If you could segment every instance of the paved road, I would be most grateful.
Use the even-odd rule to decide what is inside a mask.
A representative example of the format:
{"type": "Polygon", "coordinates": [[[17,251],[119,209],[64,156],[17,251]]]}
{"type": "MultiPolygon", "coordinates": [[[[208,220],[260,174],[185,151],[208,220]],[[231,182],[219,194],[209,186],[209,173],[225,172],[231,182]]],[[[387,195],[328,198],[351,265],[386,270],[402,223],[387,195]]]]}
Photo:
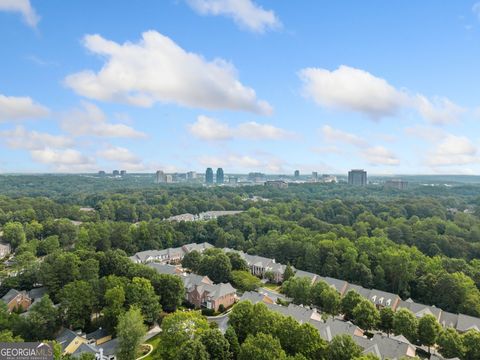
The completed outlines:
{"type": "Polygon", "coordinates": [[[229,313],[226,313],[218,316],[211,316],[207,317],[207,319],[209,322],[213,322],[217,323],[219,330],[224,334],[228,326],[228,319],[229,313]]]}

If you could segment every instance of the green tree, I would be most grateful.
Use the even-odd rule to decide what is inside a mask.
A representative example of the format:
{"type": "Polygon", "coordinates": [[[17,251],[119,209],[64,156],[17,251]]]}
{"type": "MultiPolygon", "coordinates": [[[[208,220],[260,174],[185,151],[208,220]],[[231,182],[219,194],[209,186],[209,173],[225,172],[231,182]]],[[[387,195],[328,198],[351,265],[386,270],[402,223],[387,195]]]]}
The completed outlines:
{"type": "Polygon", "coordinates": [[[341,310],[347,319],[352,319],[353,317],[353,311],[356,305],[362,301],[363,299],[359,293],[353,290],[349,290],[346,295],[342,298],[341,303],[341,310]]]}
{"type": "Polygon", "coordinates": [[[414,342],[417,340],[418,332],[418,322],[414,314],[410,311],[408,309],[402,308],[395,313],[393,321],[393,330],[396,335],[404,335],[409,341],[414,342]]]}
{"type": "Polygon", "coordinates": [[[174,359],[177,360],[209,360],[210,358],[209,354],[206,348],[202,342],[197,339],[191,339],[186,341],[178,351],[174,359]]]}
{"type": "Polygon", "coordinates": [[[392,331],[393,327],[394,311],[389,307],[385,307],[380,310],[380,316],[379,329],[387,333],[388,336],[392,331]]]}
{"type": "Polygon", "coordinates": [[[290,264],[288,263],[285,269],[283,276],[283,281],[286,281],[295,276],[295,272],[290,264]]]}
{"type": "Polygon", "coordinates": [[[60,311],[63,315],[67,324],[74,328],[83,328],[90,323],[91,315],[96,301],[96,297],[93,288],[88,282],[81,280],[68,283],[59,293],[60,307],[60,311]]]}
{"type": "Polygon", "coordinates": [[[160,296],[160,303],[164,311],[172,312],[176,310],[178,306],[180,306],[185,297],[185,289],[181,278],[175,275],[163,274],[156,274],[151,280],[153,286],[156,294],[160,296]]]}
{"type": "Polygon", "coordinates": [[[341,301],[340,294],[334,289],[329,287],[323,291],[320,296],[321,305],[321,309],[326,313],[332,316],[334,316],[338,314],[340,310],[341,305],[341,301]]]}
{"type": "Polygon", "coordinates": [[[352,315],[356,325],[357,325],[364,330],[368,331],[374,329],[376,329],[380,321],[380,315],[373,303],[366,299],[362,299],[354,308],[352,312],[352,315]]]}
{"type": "Polygon", "coordinates": [[[195,273],[199,271],[200,263],[201,263],[202,255],[196,250],[192,250],[192,251],[186,254],[183,258],[181,263],[183,268],[189,269],[190,270],[195,273]]]}
{"type": "Polygon", "coordinates": [[[421,318],[418,322],[418,338],[421,344],[425,345],[429,347],[429,353],[430,351],[430,347],[436,343],[438,336],[441,330],[441,326],[433,315],[427,314],[421,318]]]}
{"type": "Polygon", "coordinates": [[[40,256],[46,255],[50,254],[59,249],[60,245],[59,243],[59,239],[57,235],[51,235],[53,236],[49,236],[44,239],[40,241],[37,250],[37,254],[40,256]]]}
{"type": "Polygon", "coordinates": [[[311,287],[310,284],[310,279],[304,277],[300,278],[295,277],[285,281],[282,285],[282,292],[293,299],[294,304],[301,304],[308,305],[311,303],[310,296],[311,287]]]}
{"type": "Polygon", "coordinates": [[[255,336],[249,335],[241,346],[239,355],[237,360],[270,360],[274,359],[279,360],[286,360],[287,356],[281,346],[279,340],[275,338],[268,334],[260,333],[255,336]]]}
{"type": "Polygon", "coordinates": [[[228,326],[225,332],[225,337],[229,344],[229,347],[231,355],[233,360],[237,359],[237,357],[240,351],[240,346],[237,335],[234,328],[232,326],[228,326]]]}
{"type": "Polygon", "coordinates": [[[466,332],[462,335],[462,339],[465,352],[464,353],[464,360],[473,360],[480,359],[480,331],[475,330],[471,329],[466,332]]]}
{"type": "Polygon", "coordinates": [[[453,328],[447,327],[441,331],[437,339],[437,343],[439,348],[439,352],[446,358],[453,358],[457,357],[461,358],[463,356],[464,350],[463,340],[460,334],[453,328]]]}
{"type": "Polygon", "coordinates": [[[247,271],[235,270],[231,272],[232,276],[232,282],[235,287],[236,288],[242,291],[252,291],[258,288],[261,284],[261,280],[247,271]]]}
{"type": "Polygon", "coordinates": [[[162,345],[159,351],[163,359],[174,359],[178,351],[186,342],[199,336],[210,328],[206,319],[197,311],[185,312],[180,312],[178,311],[165,317],[162,322],[162,331],[160,336],[162,345]]]}
{"type": "Polygon", "coordinates": [[[20,222],[7,222],[3,227],[3,240],[11,245],[12,249],[15,249],[26,242],[26,235],[23,226],[20,222]]]}
{"type": "Polygon", "coordinates": [[[40,281],[47,289],[53,300],[57,300],[56,296],[60,290],[67,284],[79,279],[80,275],[79,269],[80,259],[76,255],[72,253],[57,252],[46,256],[40,267],[39,275],[40,281]]]}
{"type": "Polygon", "coordinates": [[[246,339],[247,335],[251,333],[252,324],[254,316],[254,308],[253,304],[249,301],[242,301],[235,305],[230,313],[229,318],[229,324],[234,330],[238,338],[238,341],[241,343],[246,339]]]}
{"type": "Polygon", "coordinates": [[[40,300],[35,302],[30,308],[26,318],[29,325],[30,334],[29,339],[37,341],[54,338],[59,326],[59,317],[58,310],[50,299],[48,295],[44,295],[40,300]]]}
{"type": "Polygon", "coordinates": [[[110,332],[114,332],[116,328],[118,319],[119,319],[120,315],[124,313],[125,293],[123,286],[116,286],[106,290],[104,297],[105,306],[103,309],[104,318],[105,326],[110,332]]]}
{"type": "Polygon", "coordinates": [[[19,336],[14,336],[11,330],[1,330],[0,333],[0,342],[23,342],[24,340],[19,336]]]}
{"type": "Polygon", "coordinates": [[[228,341],[222,334],[218,329],[209,329],[204,332],[200,334],[199,339],[204,346],[211,360],[230,360],[230,345],[228,341]]]}
{"type": "Polygon", "coordinates": [[[223,253],[218,253],[211,255],[204,255],[200,263],[199,270],[200,274],[208,276],[214,283],[219,283],[226,282],[230,281],[232,268],[229,257],[223,253]]]}
{"type": "Polygon", "coordinates": [[[234,252],[228,252],[227,255],[230,260],[231,266],[232,266],[232,270],[241,271],[247,271],[247,273],[250,269],[247,263],[238,253],[234,252]]]}
{"type": "Polygon", "coordinates": [[[126,294],[126,301],[129,306],[136,306],[141,309],[144,320],[148,323],[153,324],[157,320],[161,310],[161,306],[159,302],[159,297],[156,293],[151,283],[148,279],[138,277],[134,277],[131,283],[127,285],[126,294]]]}
{"type": "Polygon", "coordinates": [[[326,358],[329,360],[350,360],[360,355],[362,351],[361,347],[355,343],[350,335],[345,334],[335,336],[329,344],[326,353],[327,354],[326,358]]]}
{"type": "Polygon", "coordinates": [[[118,320],[118,324],[116,328],[116,332],[119,342],[119,346],[117,356],[119,360],[129,360],[136,359],[138,352],[138,348],[142,341],[142,340],[146,333],[147,329],[143,322],[144,320],[139,308],[131,307],[128,311],[120,315],[118,320]]]}

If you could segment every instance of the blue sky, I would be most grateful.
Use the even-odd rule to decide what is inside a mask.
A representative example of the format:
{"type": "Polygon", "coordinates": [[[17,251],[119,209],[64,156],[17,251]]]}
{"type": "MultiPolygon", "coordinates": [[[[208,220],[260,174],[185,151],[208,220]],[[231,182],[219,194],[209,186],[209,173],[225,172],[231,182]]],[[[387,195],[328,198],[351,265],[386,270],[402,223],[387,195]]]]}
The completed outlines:
{"type": "Polygon", "coordinates": [[[226,172],[245,172],[289,173],[298,168],[301,172],[342,173],[351,168],[365,168],[376,174],[467,174],[480,172],[480,101],[478,97],[480,46],[480,6],[473,1],[380,1],[180,0],[104,1],[0,0],[0,172],[89,172],[101,170],[126,169],[132,172],[203,170],[208,166],[222,166],[226,172]]]}

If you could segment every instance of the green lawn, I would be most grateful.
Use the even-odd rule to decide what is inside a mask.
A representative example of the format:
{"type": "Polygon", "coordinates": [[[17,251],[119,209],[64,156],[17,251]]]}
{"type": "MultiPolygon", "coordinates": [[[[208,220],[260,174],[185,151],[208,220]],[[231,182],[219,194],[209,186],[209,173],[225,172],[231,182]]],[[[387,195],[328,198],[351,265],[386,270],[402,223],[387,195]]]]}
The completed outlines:
{"type": "Polygon", "coordinates": [[[270,290],[274,291],[279,292],[280,288],[282,287],[277,284],[271,283],[264,283],[266,284],[262,284],[262,286],[270,290]]]}
{"type": "Polygon", "coordinates": [[[160,343],[160,334],[157,334],[146,342],[148,344],[149,344],[153,346],[153,350],[151,354],[144,358],[143,360],[153,360],[153,355],[155,351],[158,347],[160,343]]]}

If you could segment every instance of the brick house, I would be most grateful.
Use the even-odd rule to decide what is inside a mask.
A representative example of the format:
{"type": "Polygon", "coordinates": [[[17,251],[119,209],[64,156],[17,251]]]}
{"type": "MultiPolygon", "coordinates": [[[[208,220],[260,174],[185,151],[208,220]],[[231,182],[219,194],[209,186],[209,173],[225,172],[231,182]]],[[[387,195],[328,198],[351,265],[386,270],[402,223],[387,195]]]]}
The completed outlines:
{"type": "Polygon", "coordinates": [[[7,306],[7,307],[10,312],[22,309],[24,311],[28,310],[28,309],[32,303],[32,299],[28,295],[26,291],[19,291],[15,289],[10,289],[1,299],[7,306]]]}

